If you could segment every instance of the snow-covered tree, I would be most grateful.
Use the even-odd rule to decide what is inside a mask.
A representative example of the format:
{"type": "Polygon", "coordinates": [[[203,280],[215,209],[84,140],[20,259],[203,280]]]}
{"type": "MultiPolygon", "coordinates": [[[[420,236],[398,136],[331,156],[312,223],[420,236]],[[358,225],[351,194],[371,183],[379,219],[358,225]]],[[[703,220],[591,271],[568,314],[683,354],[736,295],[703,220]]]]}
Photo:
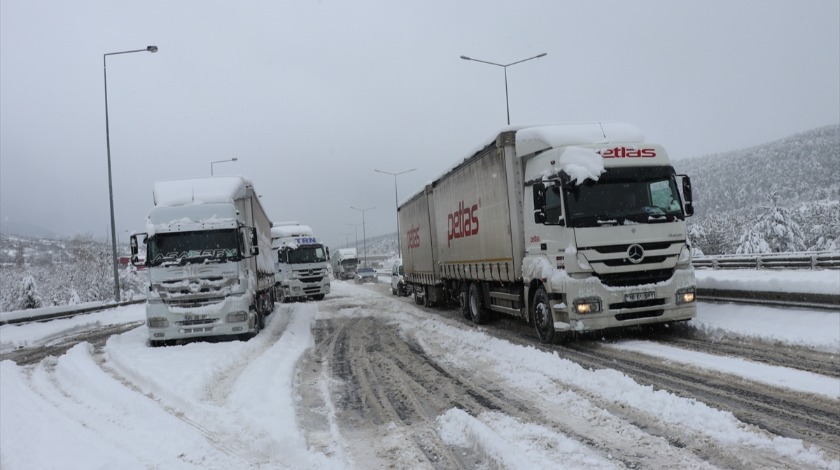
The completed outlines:
{"type": "Polygon", "coordinates": [[[19,289],[18,299],[16,308],[21,310],[39,308],[42,306],[43,302],[36,283],[35,279],[31,274],[27,274],[24,278],[19,289]]]}
{"type": "Polygon", "coordinates": [[[759,231],[753,226],[744,231],[740,239],[740,243],[736,250],[736,254],[751,254],[770,253],[771,251],[770,246],[759,231]]]}

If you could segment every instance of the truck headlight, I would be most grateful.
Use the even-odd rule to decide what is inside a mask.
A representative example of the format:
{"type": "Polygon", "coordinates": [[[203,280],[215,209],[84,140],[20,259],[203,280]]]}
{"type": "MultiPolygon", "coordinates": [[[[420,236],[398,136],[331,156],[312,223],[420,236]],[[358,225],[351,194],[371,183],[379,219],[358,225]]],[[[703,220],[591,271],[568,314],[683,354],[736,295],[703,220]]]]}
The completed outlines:
{"type": "Polygon", "coordinates": [[[678,266],[683,267],[690,265],[691,261],[691,251],[688,245],[686,244],[681,249],[677,263],[678,266]]]}
{"type": "Polygon", "coordinates": [[[575,299],[573,304],[576,313],[581,314],[597,313],[602,311],[602,303],[600,298],[596,297],[587,297],[585,298],[581,298],[575,299]]]}
{"type": "Polygon", "coordinates": [[[167,319],[163,317],[152,317],[147,320],[147,326],[150,328],[165,328],[169,327],[169,323],[167,319]]]}
{"type": "Polygon", "coordinates": [[[238,323],[247,321],[247,313],[243,311],[237,312],[227,314],[226,319],[226,323],[238,323]]]}
{"type": "Polygon", "coordinates": [[[695,302],[696,298],[696,288],[693,286],[689,287],[683,288],[677,290],[676,295],[676,304],[685,304],[695,302]]]}

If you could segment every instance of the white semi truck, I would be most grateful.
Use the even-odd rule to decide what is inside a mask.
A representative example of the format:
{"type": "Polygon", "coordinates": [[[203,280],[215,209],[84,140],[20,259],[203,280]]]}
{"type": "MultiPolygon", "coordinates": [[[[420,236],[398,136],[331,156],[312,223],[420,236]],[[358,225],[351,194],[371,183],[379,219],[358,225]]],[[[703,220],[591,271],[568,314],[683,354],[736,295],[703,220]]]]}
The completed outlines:
{"type": "Polygon", "coordinates": [[[336,250],[332,258],[333,273],[336,278],[344,280],[354,278],[356,273],[356,268],[358,264],[358,259],[357,250],[354,248],[341,248],[336,250]]]}
{"type": "Polygon", "coordinates": [[[295,222],[275,224],[271,229],[272,243],[276,264],[276,297],[279,302],[310,298],[321,301],[330,291],[329,270],[329,251],[320,241],[309,226],[299,224],[295,222]]]}
{"type": "Polygon", "coordinates": [[[145,235],[145,264],[149,281],[146,308],[150,345],[159,346],[169,341],[199,337],[236,335],[244,339],[256,335],[264,325],[264,319],[274,308],[274,266],[271,255],[271,224],[250,181],[242,177],[213,177],[154,183],[154,206],[146,221],[147,233],[131,235],[132,261],[139,264],[138,235],[145,235]]]}
{"type": "Polygon", "coordinates": [[[542,342],[557,342],[572,332],[583,332],[623,326],[667,323],[692,319],[696,315],[695,299],[696,285],[684,218],[693,214],[690,179],[684,175],[676,175],[663,146],[645,142],[642,133],[634,125],[599,122],[506,128],[490,141],[398,207],[405,280],[410,285],[418,304],[431,305],[451,300],[459,302],[465,317],[482,324],[493,311],[529,320],[542,342]]]}

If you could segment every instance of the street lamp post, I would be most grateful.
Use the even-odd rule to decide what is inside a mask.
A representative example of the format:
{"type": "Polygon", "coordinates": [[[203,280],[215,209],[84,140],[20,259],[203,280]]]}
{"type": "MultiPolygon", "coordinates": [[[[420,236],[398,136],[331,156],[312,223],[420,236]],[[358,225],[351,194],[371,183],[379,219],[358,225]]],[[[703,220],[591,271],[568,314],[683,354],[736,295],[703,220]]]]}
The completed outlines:
{"type": "Polygon", "coordinates": [[[354,227],[355,241],[355,247],[358,253],[358,235],[357,230],[358,226],[360,226],[363,224],[354,224],[348,223],[346,224],[354,227]]]}
{"type": "Polygon", "coordinates": [[[365,220],[364,213],[369,210],[375,209],[375,207],[367,208],[361,209],[363,208],[358,208],[351,206],[351,209],[357,210],[361,212],[362,214],[363,239],[364,253],[364,266],[367,266],[366,237],[365,220]]]}
{"type": "Polygon", "coordinates": [[[395,206],[397,221],[397,230],[398,252],[398,256],[401,257],[402,256],[401,247],[401,238],[399,221],[398,204],[397,176],[406,173],[417,170],[413,168],[401,172],[395,173],[374,169],[374,171],[385,174],[394,176],[395,196],[395,206]]]}
{"type": "Polygon", "coordinates": [[[349,247],[349,235],[354,233],[348,232],[339,232],[340,235],[344,235],[346,239],[345,245],[349,247]]]}
{"type": "Polygon", "coordinates": [[[233,157],[235,158],[225,160],[215,161],[211,162],[211,176],[214,176],[214,172],[213,165],[217,163],[229,162],[233,162],[238,161],[238,158],[237,157],[233,157]]]}
{"type": "Polygon", "coordinates": [[[470,61],[474,61],[487,64],[501,67],[504,69],[505,85],[506,98],[507,120],[507,124],[510,125],[510,118],[508,96],[508,83],[506,71],[507,67],[521,63],[530,60],[543,57],[547,55],[547,53],[541,53],[541,54],[514,62],[507,64],[500,64],[482,60],[472,58],[465,56],[460,56],[461,59],[470,61]]]}
{"type": "Polygon", "coordinates": [[[110,146],[109,123],[107,81],[107,57],[111,55],[116,55],[140,52],[149,52],[154,53],[158,51],[158,46],[151,45],[144,49],[132,50],[108,53],[103,54],[104,93],[105,97],[106,138],[108,178],[110,209],[110,220],[111,228],[112,248],[114,287],[115,302],[121,301],[118,268],[117,248],[114,207],[111,157],[110,146]]]}

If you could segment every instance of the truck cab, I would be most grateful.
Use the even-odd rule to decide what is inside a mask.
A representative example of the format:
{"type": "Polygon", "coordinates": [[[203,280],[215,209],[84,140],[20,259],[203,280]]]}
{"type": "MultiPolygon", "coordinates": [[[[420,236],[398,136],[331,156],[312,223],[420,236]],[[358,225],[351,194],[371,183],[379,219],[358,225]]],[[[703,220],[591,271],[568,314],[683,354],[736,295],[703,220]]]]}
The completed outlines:
{"type": "Polygon", "coordinates": [[[281,302],[306,299],[321,300],[330,292],[330,285],[328,271],[329,250],[317,238],[310,227],[294,223],[285,223],[272,226],[272,249],[275,257],[276,275],[275,297],[281,302]]]}
{"type": "Polygon", "coordinates": [[[609,144],[566,146],[547,150],[529,159],[525,165],[524,213],[533,215],[524,221],[525,256],[523,270],[530,281],[532,299],[541,286],[545,291],[543,315],[537,307],[532,313],[541,339],[551,340],[555,332],[596,330],[620,325],[641,324],[664,319],[671,321],[687,320],[695,315],[695,283],[684,217],[693,214],[690,180],[687,176],[676,174],[664,148],[658,145],[639,142],[609,144]]]}

